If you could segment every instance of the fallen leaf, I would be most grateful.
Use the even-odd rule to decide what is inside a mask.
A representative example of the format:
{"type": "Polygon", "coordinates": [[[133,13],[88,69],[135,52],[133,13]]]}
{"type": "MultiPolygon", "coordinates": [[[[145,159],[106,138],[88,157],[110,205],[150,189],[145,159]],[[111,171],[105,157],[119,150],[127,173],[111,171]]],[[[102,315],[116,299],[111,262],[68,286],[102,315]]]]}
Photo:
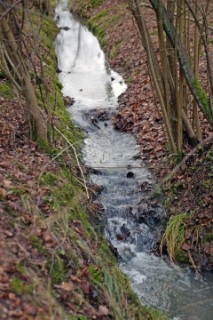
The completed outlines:
{"type": "Polygon", "coordinates": [[[72,282],[62,282],[62,284],[60,285],[56,285],[53,287],[57,288],[62,289],[68,292],[72,291],[74,290],[74,286],[72,282]]]}
{"type": "Polygon", "coordinates": [[[45,231],[43,234],[43,238],[45,242],[53,241],[52,240],[52,236],[50,232],[49,231],[45,231]]]}
{"type": "Polygon", "coordinates": [[[192,248],[191,247],[189,244],[185,243],[182,245],[182,249],[186,251],[187,251],[192,248]]]}
{"type": "Polygon", "coordinates": [[[12,182],[8,180],[3,180],[3,182],[2,182],[4,187],[7,188],[12,184],[12,182]]]}
{"type": "Polygon", "coordinates": [[[0,196],[5,197],[7,195],[7,191],[5,189],[1,188],[0,189],[0,196]]]}
{"type": "Polygon", "coordinates": [[[109,310],[106,306],[100,305],[98,310],[99,316],[105,316],[109,315],[109,310]]]}

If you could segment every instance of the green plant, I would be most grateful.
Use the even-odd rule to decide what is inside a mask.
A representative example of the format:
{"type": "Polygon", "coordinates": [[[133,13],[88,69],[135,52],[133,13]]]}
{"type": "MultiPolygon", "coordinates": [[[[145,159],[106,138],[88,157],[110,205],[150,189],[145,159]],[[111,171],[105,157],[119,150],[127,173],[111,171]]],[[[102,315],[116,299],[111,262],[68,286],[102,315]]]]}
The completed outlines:
{"type": "Polygon", "coordinates": [[[33,284],[26,285],[17,277],[13,277],[11,280],[11,286],[12,292],[13,290],[16,294],[20,295],[24,293],[32,293],[34,286],[33,284]]]}
{"type": "Polygon", "coordinates": [[[49,271],[49,276],[51,277],[52,283],[52,284],[56,284],[66,280],[67,276],[65,265],[63,259],[61,258],[57,255],[55,255],[48,260],[47,267],[49,271]]]}
{"type": "MultiPolygon", "coordinates": [[[[112,59],[113,59],[119,54],[119,50],[121,46],[121,42],[119,40],[115,46],[115,48],[114,46],[110,53],[111,60],[112,59]]],[[[131,83],[132,79],[130,77],[127,82],[130,83],[131,83]]]]}
{"type": "Polygon", "coordinates": [[[98,6],[105,0],[91,0],[90,3],[91,1],[91,5],[93,8],[98,6]]]}
{"type": "Polygon", "coordinates": [[[5,82],[1,82],[0,87],[0,96],[2,96],[6,98],[13,98],[14,96],[14,95],[11,83],[9,82],[11,81],[3,81],[5,82]]]}
{"type": "Polygon", "coordinates": [[[47,251],[41,240],[41,238],[40,240],[37,236],[33,235],[30,239],[31,239],[32,246],[38,250],[41,254],[46,254],[47,252],[47,251]]]}
{"type": "Polygon", "coordinates": [[[40,181],[40,185],[48,185],[52,186],[56,184],[57,180],[57,178],[53,173],[49,172],[45,173],[42,177],[41,175],[40,181]]]}
{"type": "Polygon", "coordinates": [[[183,213],[170,217],[168,224],[162,239],[160,247],[161,253],[164,246],[166,246],[170,258],[173,262],[176,258],[176,255],[179,249],[180,251],[181,247],[182,243],[183,245],[185,230],[185,224],[184,220],[187,216],[187,213],[183,213]]]}

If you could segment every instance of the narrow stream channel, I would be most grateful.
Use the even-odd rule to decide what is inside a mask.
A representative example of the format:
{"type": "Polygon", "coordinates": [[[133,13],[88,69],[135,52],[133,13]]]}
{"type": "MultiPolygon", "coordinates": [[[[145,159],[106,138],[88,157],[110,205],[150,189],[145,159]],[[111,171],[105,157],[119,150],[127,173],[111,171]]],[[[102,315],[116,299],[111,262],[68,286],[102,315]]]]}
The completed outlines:
{"type": "Polygon", "coordinates": [[[164,218],[164,209],[157,199],[148,197],[149,191],[155,182],[151,174],[144,166],[139,157],[140,148],[136,143],[134,138],[129,134],[114,130],[110,120],[112,115],[118,107],[118,96],[125,91],[127,87],[121,76],[109,68],[97,39],[83,26],[74,18],[67,8],[67,0],[61,0],[56,9],[57,26],[61,29],[56,41],[56,53],[58,58],[59,78],[63,86],[62,94],[75,99],[75,103],[69,109],[72,118],[76,125],[85,131],[86,135],[83,151],[84,162],[86,166],[93,168],[90,178],[91,182],[101,186],[102,191],[98,197],[105,209],[105,235],[116,249],[120,258],[120,269],[129,277],[133,289],[139,296],[143,304],[156,307],[166,312],[171,319],[178,320],[209,320],[213,318],[213,279],[209,274],[205,274],[203,279],[199,279],[194,273],[187,268],[173,267],[165,260],[156,256],[151,253],[160,233],[162,226],[161,222],[164,218]]]}

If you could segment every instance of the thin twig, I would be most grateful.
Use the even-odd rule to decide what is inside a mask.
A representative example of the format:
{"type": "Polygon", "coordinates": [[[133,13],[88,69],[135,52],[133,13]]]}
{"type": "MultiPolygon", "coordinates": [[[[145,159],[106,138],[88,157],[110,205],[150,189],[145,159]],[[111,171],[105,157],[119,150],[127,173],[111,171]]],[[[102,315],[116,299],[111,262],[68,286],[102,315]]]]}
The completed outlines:
{"type": "Polygon", "coordinates": [[[161,186],[172,178],[187,161],[199,148],[208,143],[212,141],[210,140],[213,140],[213,134],[207,137],[207,138],[203,140],[194,148],[190,151],[176,167],[163,179],[158,187],[161,186]]]}
{"type": "Polygon", "coordinates": [[[198,270],[197,266],[196,266],[191,254],[190,251],[187,251],[189,259],[194,269],[197,274],[200,274],[198,270]]]}
{"type": "Polygon", "coordinates": [[[20,0],[18,1],[11,6],[2,14],[1,13],[0,22],[1,20],[2,19],[12,10],[19,4],[24,0],[20,0]]]}
{"type": "Polygon", "coordinates": [[[89,193],[88,190],[86,183],[86,180],[81,166],[79,161],[77,153],[75,148],[71,142],[69,140],[58,128],[54,126],[54,128],[66,141],[70,146],[72,149],[74,153],[79,169],[81,173],[82,178],[84,183],[84,187],[87,195],[87,198],[90,199],[89,193]]]}

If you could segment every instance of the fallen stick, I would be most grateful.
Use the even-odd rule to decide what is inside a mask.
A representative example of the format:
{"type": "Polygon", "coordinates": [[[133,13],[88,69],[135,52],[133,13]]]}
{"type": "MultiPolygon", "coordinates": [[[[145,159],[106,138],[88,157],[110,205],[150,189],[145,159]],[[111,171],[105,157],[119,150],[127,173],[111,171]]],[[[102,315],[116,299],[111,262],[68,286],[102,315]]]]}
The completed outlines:
{"type": "Polygon", "coordinates": [[[87,195],[87,198],[90,199],[89,193],[88,190],[86,183],[86,181],[82,168],[80,164],[76,150],[72,143],[68,140],[68,139],[58,128],[54,126],[54,128],[66,141],[70,146],[72,149],[74,153],[79,169],[80,170],[84,185],[85,190],[87,195]]]}
{"type": "Polygon", "coordinates": [[[197,274],[200,274],[196,265],[194,261],[190,252],[191,251],[187,251],[189,259],[194,269],[197,274]]]}
{"type": "Polygon", "coordinates": [[[182,166],[186,164],[187,161],[199,148],[208,143],[212,141],[210,140],[213,140],[213,134],[207,137],[207,138],[203,140],[194,148],[189,152],[177,166],[173,169],[171,171],[160,183],[158,186],[159,187],[160,187],[165,183],[171,179],[178,171],[182,166]]]}

